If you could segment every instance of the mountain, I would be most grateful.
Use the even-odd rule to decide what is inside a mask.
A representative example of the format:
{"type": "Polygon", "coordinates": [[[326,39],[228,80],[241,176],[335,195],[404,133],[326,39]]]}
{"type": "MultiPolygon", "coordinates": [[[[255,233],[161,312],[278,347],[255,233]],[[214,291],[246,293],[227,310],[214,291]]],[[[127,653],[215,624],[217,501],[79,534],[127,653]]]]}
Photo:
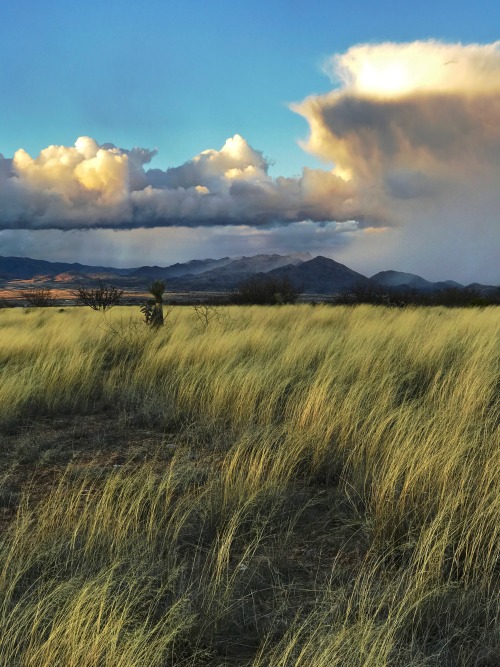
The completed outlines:
{"type": "Polygon", "coordinates": [[[146,266],[122,269],[112,267],[94,266],[77,263],[52,262],[22,257],[0,257],[0,281],[17,280],[34,280],[41,282],[54,281],[60,283],[80,282],[84,279],[111,281],[119,279],[121,286],[129,282],[134,285],[147,283],[155,279],[163,279],[173,286],[178,283],[181,289],[201,289],[214,288],[223,290],[232,287],[246,277],[258,273],[267,271],[288,264],[296,264],[311,258],[309,252],[284,255],[267,255],[263,254],[247,257],[195,260],[164,267],[156,266],[146,266]]]}
{"type": "Polygon", "coordinates": [[[43,260],[38,260],[25,257],[8,257],[0,256],[0,279],[5,280],[28,280],[38,276],[56,276],[60,274],[80,274],[89,275],[101,273],[124,276],[134,271],[134,269],[120,269],[109,267],[83,265],[78,263],[73,263],[51,262],[43,260]]]}
{"type": "MultiPolygon", "coordinates": [[[[76,263],[51,262],[23,257],[0,257],[0,287],[4,290],[18,290],[20,281],[60,290],[71,290],[82,285],[94,285],[99,279],[133,293],[145,292],[153,279],[165,279],[169,292],[224,292],[236,288],[241,282],[253,276],[287,278],[302,288],[305,294],[332,295],[348,291],[357,285],[403,291],[410,289],[429,294],[436,291],[453,288],[464,289],[462,285],[453,281],[431,282],[415,274],[396,271],[381,271],[369,279],[346,266],[326,257],[319,256],[312,258],[308,252],[283,255],[271,254],[215,259],[193,260],[164,267],[156,266],[146,266],[124,269],[111,267],[93,266],[76,263]]],[[[498,293],[499,288],[475,283],[466,287],[484,296],[498,293]]]]}
{"type": "Polygon", "coordinates": [[[301,253],[294,253],[286,255],[273,254],[271,255],[261,254],[253,256],[237,258],[227,266],[227,269],[233,273],[244,274],[250,274],[270,271],[288,265],[299,265],[304,262],[311,260],[312,256],[307,252],[301,253]]]}
{"type": "Polygon", "coordinates": [[[399,290],[406,290],[410,289],[425,292],[431,292],[440,291],[445,289],[456,288],[463,289],[464,286],[459,283],[450,280],[446,281],[434,282],[429,281],[415,274],[391,270],[387,270],[378,273],[371,277],[371,281],[383,286],[399,290]]]}
{"type": "Polygon", "coordinates": [[[236,258],[222,267],[218,267],[204,272],[195,276],[183,276],[170,281],[170,286],[179,289],[198,291],[221,291],[234,288],[245,279],[256,274],[263,274],[287,265],[296,266],[300,265],[306,260],[310,260],[311,256],[309,253],[295,253],[287,255],[266,255],[262,254],[253,256],[236,258]]]}
{"type": "Polygon", "coordinates": [[[288,278],[295,284],[302,287],[305,293],[328,294],[340,293],[350,289],[355,285],[369,282],[366,277],[342,264],[322,256],[318,256],[310,260],[297,265],[289,265],[269,271],[266,275],[281,278],[288,278]]]}
{"type": "Polygon", "coordinates": [[[467,289],[476,292],[482,296],[489,296],[495,294],[499,294],[500,290],[500,286],[485,285],[478,283],[471,283],[466,286],[467,289]]]}
{"type": "Polygon", "coordinates": [[[148,280],[159,279],[167,280],[171,278],[175,278],[187,275],[197,275],[216,268],[223,267],[232,262],[235,258],[226,257],[219,259],[191,260],[185,263],[177,263],[166,267],[154,266],[143,266],[134,270],[129,274],[133,277],[147,278],[148,280]]]}

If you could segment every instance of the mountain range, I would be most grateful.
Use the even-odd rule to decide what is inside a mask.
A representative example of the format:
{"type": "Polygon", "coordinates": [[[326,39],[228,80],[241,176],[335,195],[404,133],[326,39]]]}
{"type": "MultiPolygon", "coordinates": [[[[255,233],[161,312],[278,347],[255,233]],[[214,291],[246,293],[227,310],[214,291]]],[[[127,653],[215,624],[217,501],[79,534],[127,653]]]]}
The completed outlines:
{"type": "Polygon", "coordinates": [[[272,254],[262,254],[232,258],[193,260],[164,267],[156,266],[145,266],[130,268],[120,268],[48,261],[18,257],[0,257],[0,286],[4,289],[23,280],[35,285],[70,289],[77,285],[94,283],[99,280],[110,282],[126,290],[137,291],[146,288],[152,280],[159,279],[166,280],[168,292],[222,292],[236,288],[241,282],[253,276],[287,278],[302,288],[305,294],[329,295],[347,291],[355,286],[382,286],[395,290],[412,290],[429,293],[445,289],[469,287],[481,292],[488,292],[493,286],[474,284],[465,286],[452,280],[436,282],[429,281],[415,274],[391,270],[380,272],[369,278],[332,259],[321,256],[312,257],[309,253],[295,253],[286,255],[272,254]]]}

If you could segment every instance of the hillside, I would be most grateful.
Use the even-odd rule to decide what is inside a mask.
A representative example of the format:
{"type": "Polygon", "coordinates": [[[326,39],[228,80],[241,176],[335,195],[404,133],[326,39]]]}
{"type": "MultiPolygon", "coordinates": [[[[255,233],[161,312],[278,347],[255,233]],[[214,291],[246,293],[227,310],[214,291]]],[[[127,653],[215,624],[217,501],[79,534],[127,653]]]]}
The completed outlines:
{"type": "Polygon", "coordinates": [[[251,276],[270,272],[284,266],[299,266],[311,259],[309,253],[301,253],[294,255],[259,255],[238,258],[228,262],[225,266],[212,269],[192,277],[185,276],[170,282],[173,287],[198,291],[223,291],[233,289],[240,283],[251,276]]]}
{"type": "Polygon", "coordinates": [[[357,284],[368,282],[367,278],[361,274],[329,258],[319,256],[296,266],[289,265],[268,272],[271,276],[290,279],[293,283],[302,287],[305,293],[328,294],[333,294],[348,290],[357,284]]]}

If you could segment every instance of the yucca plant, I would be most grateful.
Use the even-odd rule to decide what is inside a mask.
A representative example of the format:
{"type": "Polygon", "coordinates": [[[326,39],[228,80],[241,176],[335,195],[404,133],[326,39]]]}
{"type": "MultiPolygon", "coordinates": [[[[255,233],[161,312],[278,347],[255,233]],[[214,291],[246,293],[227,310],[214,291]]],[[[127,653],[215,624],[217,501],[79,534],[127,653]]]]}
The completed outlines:
{"type": "Polygon", "coordinates": [[[164,322],[163,305],[163,296],[166,286],[164,281],[160,280],[154,280],[149,286],[149,291],[154,298],[154,303],[148,303],[141,309],[145,316],[146,323],[154,327],[158,327],[163,326],[164,322]]]}

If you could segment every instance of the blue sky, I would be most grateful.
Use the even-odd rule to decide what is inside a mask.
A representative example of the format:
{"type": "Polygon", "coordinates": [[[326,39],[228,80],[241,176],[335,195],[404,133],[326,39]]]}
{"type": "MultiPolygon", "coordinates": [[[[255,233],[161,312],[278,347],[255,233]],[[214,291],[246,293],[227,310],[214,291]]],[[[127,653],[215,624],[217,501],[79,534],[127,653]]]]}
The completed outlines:
{"type": "Polygon", "coordinates": [[[500,153],[498,106],[500,88],[499,0],[423,0],[419,2],[303,0],[206,1],[54,0],[18,0],[0,5],[0,152],[6,159],[0,158],[0,253],[119,265],[166,264],[198,257],[300,251],[330,256],[366,273],[389,268],[415,271],[436,279],[500,281],[498,254],[500,153]],[[158,153],[117,153],[109,146],[96,154],[101,144],[156,149],[158,153]],[[49,154],[37,159],[39,151],[53,145],[67,148],[49,154]],[[209,148],[215,151],[194,164],[188,161],[209,148]],[[341,67],[330,64],[328,77],[324,65],[337,53],[341,67]],[[76,163],[74,144],[78,137],[92,137],[81,142],[76,163]]]}
{"type": "Polygon", "coordinates": [[[496,0],[469,1],[425,0],[415,2],[355,0],[351,2],[287,0],[182,1],[148,0],[142,3],[120,0],[76,2],[69,0],[15,0],[0,7],[0,89],[3,95],[0,116],[0,152],[10,156],[21,146],[33,155],[50,143],[72,145],[78,136],[86,135],[124,147],[143,146],[159,150],[154,166],[166,167],[179,164],[206,148],[219,148],[229,136],[239,133],[274,162],[273,173],[287,175],[298,174],[303,166],[318,163],[298,147],[295,141],[307,135],[307,123],[288,109],[288,104],[333,87],[321,69],[324,58],[361,42],[406,41],[431,38],[452,42],[491,42],[499,37],[500,7],[496,0]]]}

